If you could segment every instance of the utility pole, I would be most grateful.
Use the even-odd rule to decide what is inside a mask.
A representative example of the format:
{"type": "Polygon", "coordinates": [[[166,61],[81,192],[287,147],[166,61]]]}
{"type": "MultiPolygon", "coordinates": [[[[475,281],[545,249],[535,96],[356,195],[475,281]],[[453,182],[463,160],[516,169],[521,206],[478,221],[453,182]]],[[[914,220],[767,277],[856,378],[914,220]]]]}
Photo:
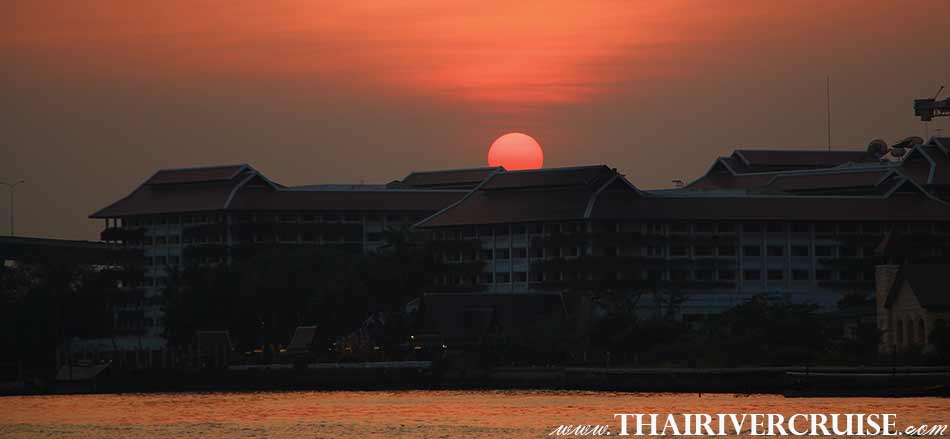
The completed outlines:
{"type": "Polygon", "coordinates": [[[10,219],[10,237],[14,236],[15,229],[14,224],[14,195],[16,186],[25,182],[26,181],[21,179],[13,183],[0,182],[0,185],[5,186],[9,188],[10,194],[9,203],[10,207],[10,211],[9,215],[10,219]]]}

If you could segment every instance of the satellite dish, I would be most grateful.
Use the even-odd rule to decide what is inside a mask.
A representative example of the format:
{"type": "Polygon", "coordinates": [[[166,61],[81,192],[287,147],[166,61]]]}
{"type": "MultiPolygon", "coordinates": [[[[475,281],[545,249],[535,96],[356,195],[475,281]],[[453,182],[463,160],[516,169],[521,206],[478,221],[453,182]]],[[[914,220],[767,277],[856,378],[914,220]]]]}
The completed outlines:
{"type": "Polygon", "coordinates": [[[906,152],[906,148],[895,145],[890,151],[891,155],[898,158],[902,157],[906,152]]]}
{"type": "Polygon", "coordinates": [[[923,144],[924,140],[920,137],[916,136],[911,136],[905,138],[899,142],[894,145],[895,148],[899,147],[904,148],[909,148],[918,145],[923,144]]]}
{"type": "Polygon", "coordinates": [[[868,143],[867,149],[867,153],[877,158],[881,158],[888,152],[888,148],[886,142],[881,139],[875,139],[868,143]]]}

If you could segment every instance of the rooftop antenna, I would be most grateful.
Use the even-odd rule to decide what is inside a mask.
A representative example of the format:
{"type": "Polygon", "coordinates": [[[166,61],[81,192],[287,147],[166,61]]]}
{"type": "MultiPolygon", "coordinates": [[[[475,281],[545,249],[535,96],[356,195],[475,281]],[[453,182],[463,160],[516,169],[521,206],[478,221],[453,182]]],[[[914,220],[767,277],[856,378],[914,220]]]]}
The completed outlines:
{"type": "Polygon", "coordinates": [[[928,99],[914,99],[914,108],[915,116],[919,117],[924,122],[928,122],[935,117],[946,117],[950,116],[950,98],[942,100],[937,100],[944,87],[942,84],[938,90],[934,98],[928,99]]]}
{"type": "MultiPolygon", "coordinates": [[[[925,138],[929,138],[930,137],[929,132],[929,120],[925,120],[924,122],[925,132],[925,138]]],[[[932,99],[932,101],[936,102],[936,100],[944,89],[944,85],[940,85],[937,92],[936,93],[932,99]]]]}
{"type": "Polygon", "coordinates": [[[827,146],[829,152],[831,149],[831,114],[830,91],[830,75],[826,77],[826,95],[827,117],[827,146]]]}

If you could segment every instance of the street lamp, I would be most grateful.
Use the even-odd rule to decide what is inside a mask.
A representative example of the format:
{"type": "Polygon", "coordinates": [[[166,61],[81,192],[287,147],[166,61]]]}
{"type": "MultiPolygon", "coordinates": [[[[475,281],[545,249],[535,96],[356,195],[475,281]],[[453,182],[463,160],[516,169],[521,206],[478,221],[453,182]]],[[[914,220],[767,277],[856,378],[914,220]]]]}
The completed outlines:
{"type": "Polygon", "coordinates": [[[21,180],[11,183],[0,182],[0,185],[5,186],[10,189],[10,201],[9,199],[10,207],[10,236],[14,236],[14,194],[16,186],[20,184],[25,183],[25,180],[21,180]]]}

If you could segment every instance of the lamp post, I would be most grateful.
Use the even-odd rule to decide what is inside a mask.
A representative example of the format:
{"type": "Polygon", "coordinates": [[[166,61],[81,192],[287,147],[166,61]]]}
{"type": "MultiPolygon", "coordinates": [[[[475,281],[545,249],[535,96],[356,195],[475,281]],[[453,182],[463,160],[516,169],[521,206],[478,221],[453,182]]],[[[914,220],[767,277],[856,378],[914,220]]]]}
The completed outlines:
{"type": "Polygon", "coordinates": [[[10,236],[13,236],[15,231],[14,224],[14,195],[16,186],[25,182],[26,181],[21,179],[13,183],[0,182],[0,185],[5,186],[10,189],[10,197],[9,201],[10,207],[10,236]]]}

